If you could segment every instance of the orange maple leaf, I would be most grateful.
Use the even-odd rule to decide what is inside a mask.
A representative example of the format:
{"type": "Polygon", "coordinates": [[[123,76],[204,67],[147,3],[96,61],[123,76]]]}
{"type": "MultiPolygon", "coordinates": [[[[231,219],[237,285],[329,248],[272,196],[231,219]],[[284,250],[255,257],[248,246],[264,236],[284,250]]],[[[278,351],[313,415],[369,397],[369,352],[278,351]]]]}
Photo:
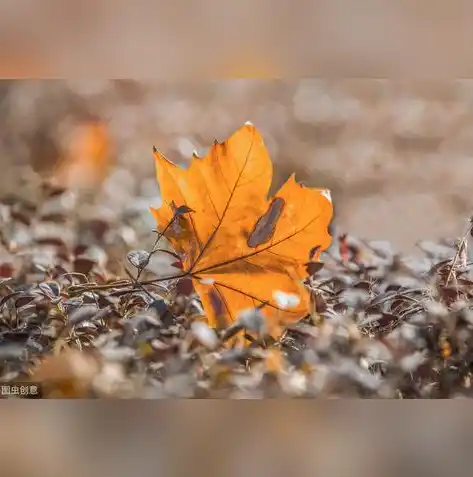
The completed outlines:
{"type": "Polygon", "coordinates": [[[75,187],[83,189],[93,189],[101,184],[105,179],[109,172],[111,166],[112,150],[112,143],[110,134],[105,124],[98,122],[86,122],[77,127],[73,138],[66,151],[63,159],[58,165],[54,174],[53,181],[67,187],[75,187]]]}
{"type": "Polygon", "coordinates": [[[156,166],[163,202],[159,209],[151,209],[158,223],[158,230],[166,237],[177,252],[183,254],[183,272],[192,278],[196,291],[200,296],[209,325],[216,326],[223,322],[229,324],[235,320],[239,312],[247,308],[260,307],[268,322],[270,333],[274,335],[279,323],[293,322],[307,315],[310,301],[309,294],[301,281],[307,276],[305,264],[310,260],[318,260],[322,251],[329,247],[332,239],[327,230],[333,213],[330,197],[325,190],[307,188],[297,183],[293,174],[273,197],[267,198],[272,179],[272,164],[260,133],[252,124],[247,123],[223,143],[215,142],[205,158],[195,156],[188,169],[177,166],[155,150],[156,166]],[[186,213],[175,214],[180,206],[186,213]]]}

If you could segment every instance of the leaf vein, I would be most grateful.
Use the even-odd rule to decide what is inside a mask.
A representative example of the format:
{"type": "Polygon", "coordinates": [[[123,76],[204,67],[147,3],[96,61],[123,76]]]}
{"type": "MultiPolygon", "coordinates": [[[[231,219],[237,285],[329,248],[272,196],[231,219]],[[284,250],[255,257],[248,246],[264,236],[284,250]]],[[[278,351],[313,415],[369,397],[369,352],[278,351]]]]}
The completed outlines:
{"type": "Polygon", "coordinates": [[[192,271],[198,263],[201,258],[212,242],[219,229],[222,224],[235,192],[239,181],[240,180],[245,169],[251,152],[253,148],[254,138],[254,132],[253,135],[248,152],[246,156],[245,161],[240,171],[234,186],[231,191],[230,196],[223,211],[222,216],[219,220],[214,230],[200,252],[195,261],[189,269],[189,273],[192,273],[192,271]]]}
{"type": "MultiPolygon", "coordinates": [[[[296,235],[302,232],[318,219],[321,217],[318,215],[304,226],[300,229],[274,243],[272,243],[267,246],[263,248],[246,255],[238,257],[222,262],[212,265],[206,267],[195,272],[196,273],[206,273],[216,268],[243,260],[267,251],[269,251],[274,247],[290,239],[296,235]]],[[[188,272],[192,274],[192,269],[188,272]]]]}

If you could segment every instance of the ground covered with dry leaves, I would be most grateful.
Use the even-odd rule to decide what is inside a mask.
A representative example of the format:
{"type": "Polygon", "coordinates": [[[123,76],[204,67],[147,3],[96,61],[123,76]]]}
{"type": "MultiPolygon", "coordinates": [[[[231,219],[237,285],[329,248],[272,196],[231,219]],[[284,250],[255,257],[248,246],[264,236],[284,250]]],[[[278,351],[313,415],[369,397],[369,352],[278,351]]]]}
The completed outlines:
{"type": "Polygon", "coordinates": [[[134,205],[112,214],[99,207],[74,204],[74,198],[69,192],[45,185],[34,204],[14,196],[4,199],[0,207],[2,253],[0,267],[0,373],[2,383],[36,384],[42,397],[130,397],[151,398],[188,397],[200,398],[337,397],[426,398],[468,397],[470,392],[473,357],[473,286],[466,247],[469,230],[462,240],[418,244],[423,253],[415,258],[401,257],[385,242],[365,242],[349,236],[335,237],[331,247],[306,283],[312,294],[312,314],[287,330],[279,341],[271,342],[264,336],[262,318],[257,310],[243,312],[236,323],[224,329],[212,330],[197,319],[203,311],[200,301],[189,280],[153,281],[167,263],[150,258],[146,251],[135,248],[144,243],[139,231],[150,241],[155,234],[142,219],[142,210],[134,205]],[[247,330],[256,337],[248,347],[232,347],[228,344],[235,333],[247,330]]]}

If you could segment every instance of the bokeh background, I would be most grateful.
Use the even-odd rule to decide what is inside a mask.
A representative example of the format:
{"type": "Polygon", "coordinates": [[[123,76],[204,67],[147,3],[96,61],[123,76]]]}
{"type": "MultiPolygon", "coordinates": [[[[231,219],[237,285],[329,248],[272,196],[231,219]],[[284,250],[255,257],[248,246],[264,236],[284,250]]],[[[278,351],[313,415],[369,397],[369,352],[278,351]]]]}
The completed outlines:
{"type": "Polygon", "coordinates": [[[396,248],[411,251],[418,240],[459,236],[473,208],[471,189],[473,142],[473,80],[438,80],[434,81],[359,79],[332,80],[312,78],[293,80],[236,79],[193,82],[120,80],[5,80],[0,83],[0,138],[0,194],[21,193],[34,197],[32,186],[39,177],[55,177],[63,184],[84,187],[94,191],[95,198],[118,210],[137,206],[148,218],[148,206],[159,204],[159,191],[155,179],[152,146],[156,146],[174,161],[186,165],[193,151],[204,152],[215,138],[222,141],[249,119],[262,133],[275,165],[274,190],[294,171],[299,181],[308,185],[331,188],[334,197],[336,230],[369,239],[390,240],[396,248]]]}
{"type": "Polygon", "coordinates": [[[217,400],[152,402],[108,401],[104,402],[28,401],[11,400],[1,408],[0,454],[6,475],[48,477],[52,475],[83,476],[195,476],[222,475],[234,477],[253,475],[264,477],[289,475],[337,477],[341,475],[360,477],[375,475],[386,477],[404,476],[441,477],[453,472],[461,477],[471,475],[471,448],[472,420],[468,402],[402,402],[338,400],[330,401],[287,400],[231,401],[217,400]]]}

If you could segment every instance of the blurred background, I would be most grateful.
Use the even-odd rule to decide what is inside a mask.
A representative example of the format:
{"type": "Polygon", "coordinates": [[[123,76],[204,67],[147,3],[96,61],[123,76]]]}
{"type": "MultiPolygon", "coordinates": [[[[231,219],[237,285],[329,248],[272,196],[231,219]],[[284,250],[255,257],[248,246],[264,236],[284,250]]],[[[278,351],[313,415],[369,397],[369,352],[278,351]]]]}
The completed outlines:
{"type": "Polygon", "coordinates": [[[159,204],[159,192],[155,177],[152,147],[156,147],[176,163],[187,164],[193,150],[205,151],[215,138],[222,141],[249,119],[262,133],[275,165],[273,192],[294,171],[298,180],[308,185],[331,188],[334,197],[336,230],[371,239],[388,240],[401,250],[411,250],[418,240],[461,235],[465,220],[473,210],[471,186],[473,143],[473,80],[404,81],[368,79],[327,80],[310,78],[294,80],[236,79],[193,82],[120,80],[4,80],[0,82],[0,167],[0,194],[21,193],[32,198],[39,177],[52,178],[64,186],[89,190],[89,196],[118,211],[128,207],[140,208],[147,224],[153,226],[147,207],[159,204]]]}
{"type": "Polygon", "coordinates": [[[26,476],[47,477],[55,475],[102,477],[132,476],[195,476],[222,475],[234,477],[253,475],[264,477],[289,475],[337,477],[341,475],[393,477],[398,476],[442,477],[452,472],[459,476],[471,476],[471,452],[472,420],[468,402],[402,402],[339,400],[330,401],[288,400],[247,401],[243,402],[219,400],[170,401],[157,403],[111,402],[30,401],[10,400],[3,405],[0,415],[4,424],[0,432],[0,453],[3,467],[9,477],[26,476]]]}

